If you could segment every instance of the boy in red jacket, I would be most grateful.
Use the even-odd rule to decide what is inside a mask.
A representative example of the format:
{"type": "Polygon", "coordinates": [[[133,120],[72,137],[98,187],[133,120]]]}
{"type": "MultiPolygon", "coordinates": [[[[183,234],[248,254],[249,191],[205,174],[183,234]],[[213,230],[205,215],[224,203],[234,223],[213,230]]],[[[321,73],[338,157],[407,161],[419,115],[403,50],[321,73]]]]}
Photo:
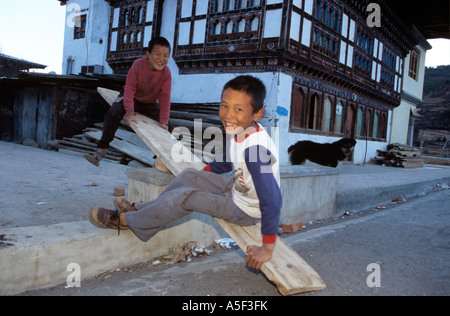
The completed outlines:
{"type": "Polygon", "coordinates": [[[145,57],[140,58],[134,62],[128,73],[124,90],[124,97],[114,103],[106,115],[104,121],[102,137],[98,144],[98,150],[96,153],[84,156],[88,161],[99,167],[100,160],[106,155],[109,145],[113,139],[122,118],[129,127],[132,121],[137,123],[135,119],[135,111],[147,116],[156,120],[162,128],[169,130],[169,121],[172,79],[170,70],[167,65],[170,54],[170,44],[164,37],[157,37],[150,41],[145,57]]]}

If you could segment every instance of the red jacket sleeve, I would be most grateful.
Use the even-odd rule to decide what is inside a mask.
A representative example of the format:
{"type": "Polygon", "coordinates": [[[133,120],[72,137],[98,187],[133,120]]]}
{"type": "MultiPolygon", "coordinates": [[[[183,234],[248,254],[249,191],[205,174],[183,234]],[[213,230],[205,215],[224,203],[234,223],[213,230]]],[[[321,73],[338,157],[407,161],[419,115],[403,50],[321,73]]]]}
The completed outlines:
{"type": "Polygon", "coordinates": [[[159,121],[162,124],[168,124],[170,114],[171,98],[171,93],[172,79],[170,70],[167,66],[165,70],[166,73],[164,77],[164,81],[161,87],[160,94],[159,92],[158,100],[160,108],[160,112],[159,121]]]}
{"type": "Polygon", "coordinates": [[[130,69],[127,75],[126,82],[124,89],[124,109],[125,107],[126,114],[134,114],[134,97],[137,89],[138,75],[138,69],[137,64],[135,61],[130,69]]]}

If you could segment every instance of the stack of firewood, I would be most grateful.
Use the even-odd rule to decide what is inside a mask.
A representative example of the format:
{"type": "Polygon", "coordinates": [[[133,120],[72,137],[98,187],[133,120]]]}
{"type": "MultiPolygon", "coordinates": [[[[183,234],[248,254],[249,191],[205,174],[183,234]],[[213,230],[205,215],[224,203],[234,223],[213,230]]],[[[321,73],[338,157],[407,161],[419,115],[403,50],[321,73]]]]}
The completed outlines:
{"type": "Polygon", "coordinates": [[[411,168],[423,167],[424,163],[420,155],[420,149],[397,143],[387,145],[387,150],[378,150],[378,154],[375,158],[376,162],[381,165],[396,167],[411,168]]]}

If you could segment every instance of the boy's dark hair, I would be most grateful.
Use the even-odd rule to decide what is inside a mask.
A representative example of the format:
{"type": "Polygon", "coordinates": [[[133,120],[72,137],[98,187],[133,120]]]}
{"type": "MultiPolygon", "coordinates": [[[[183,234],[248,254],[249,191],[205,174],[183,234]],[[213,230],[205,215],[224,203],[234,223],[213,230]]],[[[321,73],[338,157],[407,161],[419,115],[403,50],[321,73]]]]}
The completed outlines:
{"type": "Polygon", "coordinates": [[[255,77],[247,75],[242,75],[233,79],[226,83],[223,89],[222,94],[226,89],[230,88],[237,91],[241,91],[247,93],[251,98],[251,102],[253,109],[253,113],[258,112],[264,106],[264,102],[266,94],[266,89],[264,85],[261,80],[255,77]]]}
{"type": "Polygon", "coordinates": [[[152,39],[149,42],[147,50],[150,54],[151,53],[155,45],[159,45],[161,46],[168,47],[170,52],[171,48],[170,44],[166,38],[162,37],[156,37],[152,39]]]}

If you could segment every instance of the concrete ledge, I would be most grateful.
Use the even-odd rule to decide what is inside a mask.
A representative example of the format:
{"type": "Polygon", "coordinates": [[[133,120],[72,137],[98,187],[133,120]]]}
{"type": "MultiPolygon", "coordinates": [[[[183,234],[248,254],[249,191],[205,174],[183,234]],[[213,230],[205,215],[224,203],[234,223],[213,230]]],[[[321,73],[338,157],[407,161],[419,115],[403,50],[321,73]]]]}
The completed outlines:
{"type": "MultiPolygon", "coordinates": [[[[309,221],[334,216],[336,211],[335,204],[339,171],[334,168],[324,167],[317,165],[303,165],[299,166],[283,165],[280,166],[281,186],[281,190],[283,198],[283,206],[281,212],[281,223],[287,223],[301,221],[309,221]]],[[[141,202],[155,199],[165,188],[174,177],[169,174],[161,172],[153,168],[139,168],[137,169],[128,169],[126,173],[129,178],[128,193],[128,200],[131,202],[141,202]]]]}
{"type": "Polygon", "coordinates": [[[335,215],[336,211],[335,203],[336,199],[338,178],[338,170],[328,167],[303,165],[299,166],[280,166],[281,184],[281,190],[283,198],[283,204],[281,212],[281,224],[302,221],[311,221],[329,217],[335,215]]]}
{"type": "Polygon", "coordinates": [[[128,168],[125,172],[129,179],[139,180],[139,181],[148,183],[160,186],[165,186],[174,178],[173,174],[161,172],[154,168],[128,168]]]}
{"type": "Polygon", "coordinates": [[[339,170],[335,168],[327,167],[323,167],[319,165],[280,165],[280,174],[281,178],[293,178],[297,177],[318,176],[322,176],[337,175],[339,174],[339,170]]]}
{"type": "Polygon", "coordinates": [[[172,174],[162,172],[154,168],[131,168],[126,170],[126,174],[128,177],[128,200],[135,203],[149,201],[156,199],[159,195],[166,187],[174,177],[172,174]]]}
{"type": "Polygon", "coordinates": [[[67,264],[76,263],[81,267],[81,279],[93,276],[109,270],[149,260],[170,253],[174,246],[191,241],[195,241],[203,246],[210,246],[211,238],[221,238],[227,234],[213,224],[214,220],[208,216],[195,213],[173,223],[164,230],[159,231],[154,237],[147,242],[142,242],[129,230],[120,232],[119,237],[116,230],[98,228],[88,221],[80,221],[44,226],[2,229],[2,243],[0,247],[0,295],[6,295],[18,293],[28,290],[52,286],[66,282],[67,278],[72,271],[67,272],[67,264]]]}

